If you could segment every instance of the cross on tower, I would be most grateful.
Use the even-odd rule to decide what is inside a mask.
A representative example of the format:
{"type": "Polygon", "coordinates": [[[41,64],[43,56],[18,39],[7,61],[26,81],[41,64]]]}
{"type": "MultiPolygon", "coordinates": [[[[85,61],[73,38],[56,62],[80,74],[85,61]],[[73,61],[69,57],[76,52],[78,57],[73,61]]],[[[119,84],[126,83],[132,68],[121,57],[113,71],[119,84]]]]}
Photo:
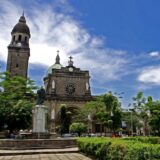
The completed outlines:
{"type": "Polygon", "coordinates": [[[59,52],[61,51],[57,50],[57,54],[59,54],[59,52]]]}
{"type": "Polygon", "coordinates": [[[73,57],[71,55],[69,58],[70,60],[68,62],[69,66],[73,66],[73,60],[72,62],[73,57]]]}
{"type": "Polygon", "coordinates": [[[73,58],[73,57],[71,55],[69,58],[71,62],[73,58]]]}
{"type": "Polygon", "coordinates": [[[24,11],[23,9],[22,15],[24,18],[24,11]]]}

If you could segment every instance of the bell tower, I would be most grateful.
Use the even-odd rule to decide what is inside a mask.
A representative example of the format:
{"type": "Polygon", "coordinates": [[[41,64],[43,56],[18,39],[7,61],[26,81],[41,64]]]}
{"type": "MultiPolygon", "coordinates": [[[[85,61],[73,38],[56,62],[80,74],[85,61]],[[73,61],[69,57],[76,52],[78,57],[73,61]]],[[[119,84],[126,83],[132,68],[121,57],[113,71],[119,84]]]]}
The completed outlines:
{"type": "Polygon", "coordinates": [[[26,78],[27,78],[28,67],[28,63],[30,55],[29,41],[30,37],[31,37],[29,28],[26,23],[26,19],[25,18],[24,13],[23,13],[19,20],[19,21],[14,27],[11,33],[11,41],[8,47],[8,52],[7,67],[7,71],[9,71],[12,77],[13,76],[20,76],[26,78]]]}

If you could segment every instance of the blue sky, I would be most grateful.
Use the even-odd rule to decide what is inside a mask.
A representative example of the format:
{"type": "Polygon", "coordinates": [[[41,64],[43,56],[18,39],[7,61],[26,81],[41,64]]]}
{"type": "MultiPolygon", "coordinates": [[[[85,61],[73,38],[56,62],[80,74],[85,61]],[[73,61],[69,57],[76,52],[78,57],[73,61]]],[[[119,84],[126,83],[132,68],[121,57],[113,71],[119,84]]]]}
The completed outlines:
{"type": "Polygon", "coordinates": [[[60,50],[61,63],[65,66],[68,60],[68,56],[72,55],[74,58],[75,66],[89,70],[91,75],[91,82],[92,92],[94,95],[101,94],[111,91],[120,93],[121,92],[126,92],[121,100],[124,108],[132,101],[132,97],[139,91],[143,91],[145,96],[152,95],[155,99],[159,99],[160,95],[159,89],[160,87],[160,66],[159,62],[160,58],[160,47],[159,43],[160,31],[159,32],[160,24],[159,15],[160,1],[158,0],[150,1],[152,0],[120,0],[86,0],[38,0],[34,1],[30,0],[26,2],[21,0],[2,0],[0,3],[0,27],[2,32],[0,32],[0,64],[2,67],[1,71],[5,69],[7,54],[7,46],[10,41],[10,33],[13,27],[17,22],[24,8],[27,23],[30,28],[32,37],[30,41],[31,53],[29,69],[29,76],[40,85],[43,83],[43,78],[45,75],[48,67],[54,63],[57,50],[60,50]]]}

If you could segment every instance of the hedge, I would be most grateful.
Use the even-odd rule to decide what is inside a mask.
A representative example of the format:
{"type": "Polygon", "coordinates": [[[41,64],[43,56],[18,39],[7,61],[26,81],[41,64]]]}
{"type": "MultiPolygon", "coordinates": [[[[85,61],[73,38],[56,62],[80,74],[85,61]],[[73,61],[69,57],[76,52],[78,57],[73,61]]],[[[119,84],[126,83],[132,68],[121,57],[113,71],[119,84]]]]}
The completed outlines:
{"type": "Polygon", "coordinates": [[[126,137],[128,138],[124,138],[124,140],[131,140],[145,143],[158,144],[160,144],[160,137],[126,137]]]}
{"type": "Polygon", "coordinates": [[[160,160],[160,144],[149,144],[141,142],[136,140],[131,139],[125,139],[115,138],[117,139],[109,138],[79,138],[77,141],[80,151],[88,155],[94,156],[96,159],[103,160],[160,160]]]}

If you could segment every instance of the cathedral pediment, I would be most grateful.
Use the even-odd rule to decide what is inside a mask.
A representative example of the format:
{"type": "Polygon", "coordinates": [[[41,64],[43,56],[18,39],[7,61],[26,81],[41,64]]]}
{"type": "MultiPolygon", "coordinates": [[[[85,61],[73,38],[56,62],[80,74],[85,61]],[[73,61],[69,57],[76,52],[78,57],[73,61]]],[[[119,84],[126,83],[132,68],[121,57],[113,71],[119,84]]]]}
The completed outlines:
{"type": "Polygon", "coordinates": [[[47,96],[46,97],[51,100],[60,100],[67,101],[65,100],[83,101],[87,101],[92,99],[91,95],[89,79],[90,79],[89,72],[90,71],[85,70],[81,70],[81,69],[74,66],[73,63],[73,58],[71,57],[69,57],[68,66],[64,67],[60,64],[60,60],[59,53],[56,58],[56,60],[55,64],[50,67],[50,72],[47,72],[47,76],[44,78],[44,82],[47,96]],[[58,68],[52,67],[55,66],[58,65],[62,67],[58,68]]]}

